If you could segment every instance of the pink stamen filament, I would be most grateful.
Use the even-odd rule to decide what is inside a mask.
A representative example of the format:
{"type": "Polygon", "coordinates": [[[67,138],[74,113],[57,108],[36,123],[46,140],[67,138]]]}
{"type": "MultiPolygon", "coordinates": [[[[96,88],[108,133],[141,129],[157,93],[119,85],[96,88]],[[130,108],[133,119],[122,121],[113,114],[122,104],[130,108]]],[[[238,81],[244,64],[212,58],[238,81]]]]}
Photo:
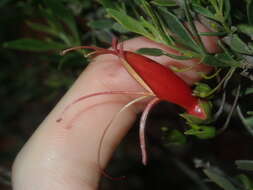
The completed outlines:
{"type": "Polygon", "coordinates": [[[154,96],[153,94],[146,92],[137,92],[121,91],[106,91],[102,92],[99,92],[86,95],[79,98],[73,101],[72,103],[68,104],[62,112],[60,117],[55,121],[60,122],[61,122],[63,118],[64,117],[62,117],[65,112],[71,107],[77,103],[78,103],[89,98],[97,96],[112,94],[117,94],[134,95],[139,95],[148,96],[146,95],[154,96]]]}
{"type": "Polygon", "coordinates": [[[95,54],[99,55],[100,54],[115,54],[115,55],[118,53],[113,50],[105,49],[106,48],[101,48],[93,46],[76,46],[78,47],[69,48],[65,50],[64,49],[61,53],[61,55],[64,55],[69,52],[72,51],[83,49],[91,49],[95,51],[95,54]]]}
{"type": "Polygon", "coordinates": [[[98,151],[97,162],[100,170],[103,175],[110,179],[115,180],[120,180],[125,178],[124,176],[120,177],[116,177],[116,178],[111,176],[105,172],[101,166],[101,153],[102,147],[104,140],[105,136],[107,132],[110,128],[111,127],[113,122],[116,120],[119,115],[132,105],[149,97],[153,95],[144,95],[146,96],[142,96],[131,101],[119,110],[113,117],[109,122],[105,128],[104,129],[102,135],[100,139],[98,151]]]}
{"type": "Polygon", "coordinates": [[[145,128],[148,115],[153,106],[157,104],[160,100],[159,98],[154,98],[154,99],[150,101],[143,112],[142,117],[141,115],[140,125],[139,134],[140,144],[142,156],[142,162],[145,166],[147,163],[147,153],[146,149],[145,132],[145,128]]]}

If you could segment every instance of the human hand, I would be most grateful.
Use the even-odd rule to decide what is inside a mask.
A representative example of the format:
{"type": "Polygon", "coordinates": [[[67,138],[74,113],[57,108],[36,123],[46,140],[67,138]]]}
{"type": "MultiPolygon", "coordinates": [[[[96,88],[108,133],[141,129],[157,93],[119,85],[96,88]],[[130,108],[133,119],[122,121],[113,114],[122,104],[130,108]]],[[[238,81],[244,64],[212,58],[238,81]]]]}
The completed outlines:
{"type": "MultiPolygon", "coordinates": [[[[116,56],[110,55],[103,55],[97,57],[80,76],[71,88],[38,128],[20,152],[17,157],[13,167],[13,190],[63,190],[67,189],[76,190],[82,189],[91,190],[97,189],[101,173],[98,166],[97,159],[97,152],[101,135],[106,125],[111,119],[125,104],[133,99],[133,97],[124,95],[108,95],[92,98],[75,105],[65,113],[62,122],[58,123],[56,121],[59,117],[64,109],[69,103],[83,95],[90,94],[96,92],[116,90],[127,90],[143,92],[145,91],[127,72],[121,65],[119,60],[116,56]],[[72,129],[65,129],[71,124],[72,129]]],[[[113,123],[105,138],[101,154],[101,166],[104,168],[110,159],[113,152],[116,147],[128,131],[136,116],[143,106],[137,104],[130,107],[113,123]]],[[[134,51],[142,47],[160,48],[171,51],[166,47],[141,37],[124,42],[124,49],[134,51]]],[[[207,72],[211,69],[202,65],[198,65],[191,70],[180,74],[182,78],[191,84],[199,80],[200,78],[196,71],[207,72]]],[[[204,37],[203,39],[207,49],[211,52],[217,51],[217,38],[213,37],[204,37]]],[[[167,57],[150,57],[161,64],[170,65],[171,59],[167,57]]],[[[194,61],[180,61],[178,66],[194,64],[194,61]]],[[[203,32],[207,30],[203,26],[199,26],[199,30],[203,32]]]]}

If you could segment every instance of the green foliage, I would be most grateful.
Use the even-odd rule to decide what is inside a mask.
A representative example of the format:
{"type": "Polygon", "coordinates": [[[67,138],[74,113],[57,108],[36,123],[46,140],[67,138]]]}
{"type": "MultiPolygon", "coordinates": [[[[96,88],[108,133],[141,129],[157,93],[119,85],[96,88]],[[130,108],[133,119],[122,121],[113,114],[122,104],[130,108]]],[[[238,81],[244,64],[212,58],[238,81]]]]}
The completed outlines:
{"type": "Polygon", "coordinates": [[[243,174],[241,174],[237,176],[238,180],[240,180],[241,184],[242,183],[245,190],[252,190],[253,188],[253,181],[247,176],[243,174]]]}
{"type": "Polygon", "coordinates": [[[244,41],[242,41],[237,34],[234,34],[228,37],[229,38],[229,42],[226,43],[229,44],[233,51],[234,50],[236,52],[243,54],[247,54],[251,55],[253,54],[253,50],[252,47],[248,46],[244,41]]]}
{"type": "Polygon", "coordinates": [[[114,23],[112,20],[105,19],[102,19],[98,20],[89,22],[88,26],[89,24],[89,28],[90,27],[93,29],[99,29],[97,30],[105,29],[109,29],[113,27],[114,23]]]}
{"type": "Polygon", "coordinates": [[[185,136],[181,131],[174,129],[170,129],[166,127],[165,127],[161,128],[161,129],[163,133],[163,137],[162,137],[164,142],[166,146],[175,145],[181,145],[186,144],[187,140],[185,136]]]}
{"type": "Polygon", "coordinates": [[[45,18],[40,19],[46,20],[46,24],[35,23],[33,22],[28,22],[29,27],[35,31],[42,32],[47,35],[44,41],[35,39],[21,39],[5,43],[4,46],[10,48],[21,50],[26,50],[39,52],[40,51],[58,50],[59,51],[68,47],[76,45],[80,45],[80,39],[77,28],[75,20],[73,14],[63,5],[61,1],[53,0],[52,1],[48,0],[41,1],[41,6],[39,9],[40,15],[45,18]],[[42,8],[45,4],[46,8],[42,8]]]}
{"type": "Polygon", "coordinates": [[[167,25],[170,29],[172,33],[173,33],[177,36],[176,41],[185,46],[188,47],[193,50],[197,52],[202,53],[202,52],[199,46],[196,42],[192,37],[192,36],[185,27],[179,20],[176,16],[168,11],[163,10],[164,14],[164,18],[167,25]]]}
{"type": "Polygon", "coordinates": [[[107,12],[113,17],[122,25],[128,30],[147,37],[150,38],[152,38],[151,35],[146,28],[142,22],[140,23],[138,20],[134,19],[126,14],[126,13],[112,9],[107,9],[107,12]]]}
{"type": "Polygon", "coordinates": [[[137,52],[137,53],[145,55],[155,56],[159,56],[164,55],[164,51],[160,49],[154,48],[140,48],[142,49],[138,49],[137,52]]]}
{"type": "Polygon", "coordinates": [[[202,83],[201,84],[200,82],[196,84],[196,86],[193,91],[194,96],[202,97],[203,98],[207,97],[207,96],[210,92],[212,90],[208,84],[202,83]]]}
{"type": "Polygon", "coordinates": [[[249,24],[253,25],[253,1],[252,0],[248,0],[250,1],[247,1],[247,12],[248,20],[249,24]]]}
{"type": "Polygon", "coordinates": [[[79,36],[73,14],[71,14],[69,10],[65,8],[65,6],[60,2],[62,1],[56,0],[44,0],[45,5],[48,7],[45,11],[49,12],[48,13],[48,18],[49,20],[54,16],[59,19],[63,21],[67,26],[73,36],[74,39],[73,40],[78,43],[79,41],[79,36]]]}
{"type": "Polygon", "coordinates": [[[141,48],[136,51],[136,52],[140,54],[154,56],[159,56],[164,55],[170,57],[174,59],[181,60],[188,60],[194,58],[194,56],[189,55],[183,56],[185,55],[177,55],[166,52],[160,49],[154,48],[141,48]]]}
{"type": "Polygon", "coordinates": [[[150,2],[152,3],[152,4],[164,7],[164,6],[167,7],[172,7],[177,6],[176,2],[172,1],[164,0],[155,0],[150,2]]]}
{"type": "Polygon", "coordinates": [[[235,162],[238,168],[241,169],[251,171],[253,171],[253,161],[251,160],[238,160],[235,162]]]}
{"type": "Polygon", "coordinates": [[[200,125],[196,125],[192,124],[190,129],[184,132],[185,135],[190,135],[195,136],[201,139],[207,139],[214,138],[216,135],[216,129],[213,127],[200,125]]]}
{"type": "Polygon", "coordinates": [[[225,190],[238,190],[228,178],[229,177],[225,176],[223,172],[216,168],[207,168],[209,169],[204,169],[203,171],[209,178],[209,179],[215,183],[220,187],[225,190]]]}
{"type": "Polygon", "coordinates": [[[33,39],[20,39],[13,41],[4,43],[3,47],[4,46],[6,48],[10,48],[19,50],[23,50],[39,52],[45,51],[56,50],[63,49],[67,47],[66,45],[60,43],[54,42],[53,41],[49,42],[33,39]]]}

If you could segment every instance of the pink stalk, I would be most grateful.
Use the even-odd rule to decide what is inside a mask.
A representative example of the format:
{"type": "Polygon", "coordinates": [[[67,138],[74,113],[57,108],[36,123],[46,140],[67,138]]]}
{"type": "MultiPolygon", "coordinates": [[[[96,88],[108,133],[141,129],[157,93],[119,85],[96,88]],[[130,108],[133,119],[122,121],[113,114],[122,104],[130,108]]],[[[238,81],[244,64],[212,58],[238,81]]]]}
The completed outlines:
{"type": "Polygon", "coordinates": [[[161,101],[159,98],[154,98],[154,99],[150,101],[143,112],[142,117],[141,115],[140,125],[139,134],[140,144],[142,156],[142,162],[145,166],[147,163],[147,153],[146,149],[145,134],[145,128],[148,115],[153,106],[157,104],[157,103],[161,101]]]}

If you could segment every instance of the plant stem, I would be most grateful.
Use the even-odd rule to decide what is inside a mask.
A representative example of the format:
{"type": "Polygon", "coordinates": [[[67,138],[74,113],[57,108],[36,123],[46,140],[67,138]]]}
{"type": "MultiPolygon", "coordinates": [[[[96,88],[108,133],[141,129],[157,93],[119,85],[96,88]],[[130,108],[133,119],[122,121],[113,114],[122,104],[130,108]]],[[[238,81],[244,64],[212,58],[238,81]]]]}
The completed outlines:
{"type": "Polygon", "coordinates": [[[219,89],[224,82],[229,80],[232,76],[236,69],[235,68],[231,68],[228,72],[216,87],[205,96],[207,97],[211,95],[219,89]]]}

